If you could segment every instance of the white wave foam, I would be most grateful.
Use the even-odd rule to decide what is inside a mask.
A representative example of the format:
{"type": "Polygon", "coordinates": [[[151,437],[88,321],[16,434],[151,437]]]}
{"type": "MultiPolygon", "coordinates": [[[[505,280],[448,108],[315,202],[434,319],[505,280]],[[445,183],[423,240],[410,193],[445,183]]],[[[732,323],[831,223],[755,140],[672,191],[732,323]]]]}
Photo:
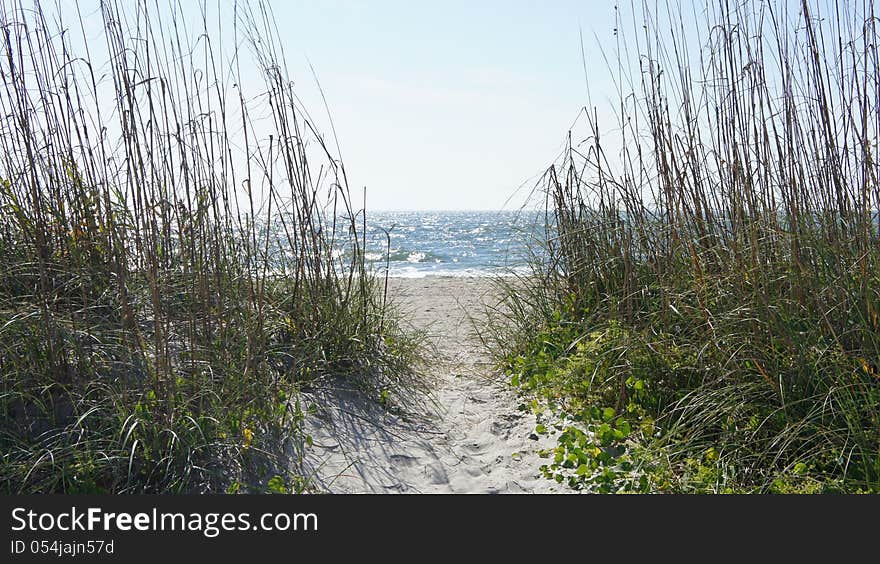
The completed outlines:
{"type": "Polygon", "coordinates": [[[460,269],[438,268],[427,269],[416,267],[394,267],[389,270],[389,277],[396,278],[416,278],[439,277],[460,277],[464,278],[503,277],[527,274],[529,271],[528,267],[504,268],[470,268],[460,269]]]}

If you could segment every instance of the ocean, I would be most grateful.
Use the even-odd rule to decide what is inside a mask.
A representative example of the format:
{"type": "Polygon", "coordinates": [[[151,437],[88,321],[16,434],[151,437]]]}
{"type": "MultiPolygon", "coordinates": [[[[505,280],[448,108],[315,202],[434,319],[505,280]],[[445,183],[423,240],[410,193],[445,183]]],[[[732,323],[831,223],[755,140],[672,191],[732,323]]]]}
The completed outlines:
{"type": "Polygon", "coordinates": [[[527,271],[528,241],[542,230],[538,221],[544,217],[533,212],[507,211],[367,211],[366,260],[377,274],[384,274],[387,260],[389,276],[416,278],[428,276],[458,276],[477,277],[502,275],[527,271]]]}

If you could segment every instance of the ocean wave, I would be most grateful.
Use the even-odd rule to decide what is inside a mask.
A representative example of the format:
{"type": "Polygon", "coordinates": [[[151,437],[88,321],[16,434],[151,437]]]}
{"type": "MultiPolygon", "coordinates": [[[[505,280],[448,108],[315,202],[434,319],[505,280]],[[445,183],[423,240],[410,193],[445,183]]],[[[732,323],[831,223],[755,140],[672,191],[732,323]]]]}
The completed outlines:
{"type": "MultiPolygon", "coordinates": [[[[404,267],[390,268],[388,274],[389,278],[411,278],[444,277],[483,278],[506,277],[518,276],[530,273],[529,267],[499,268],[433,268],[429,269],[412,266],[413,267],[404,267]]],[[[376,275],[384,275],[384,272],[377,272],[376,275]]]]}
{"type": "Polygon", "coordinates": [[[415,250],[408,248],[395,248],[390,250],[390,257],[384,253],[379,253],[369,252],[364,256],[369,261],[383,261],[387,259],[392,263],[398,262],[401,263],[431,263],[446,262],[447,257],[428,250],[415,250]]]}

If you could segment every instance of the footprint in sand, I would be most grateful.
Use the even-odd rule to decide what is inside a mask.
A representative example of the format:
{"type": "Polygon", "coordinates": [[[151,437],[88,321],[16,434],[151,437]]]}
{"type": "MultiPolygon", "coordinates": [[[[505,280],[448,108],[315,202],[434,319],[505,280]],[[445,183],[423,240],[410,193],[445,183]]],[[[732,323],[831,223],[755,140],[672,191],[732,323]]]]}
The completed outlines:
{"type": "Polygon", "coordinates": [[[486,473],[481,466],[471,464],[465,468],[465,473],[474,478],[482,476],[486,474],[486,473]]]}
{"type": "Polygon", "coordinates": [[[500,437],[507,438],[513,425],[509,422],[497,421],[493,421],[490,427],[490,432],[494,435],[500,437]]]}
{"type": "Polygon", "coordinates": [[[408,455],[400,454],[394,454],[389,457],[391,463],[393,467],[409,467],[413,465],[416,461],[416,457],[408,455]]]}
{"type": "Polygon", "coordinates": [[[439,463],[434,463],[425,467],[425,477],[429,483],[434,485],[447,484],[449,483],[448,475],[444,467],[439,463]]]}
{"type": "Polygon", "coordinates": [[[461,446],[461,448],[469,452],[470,454],[474,455],[485,454],[487,447],[485,444],[477,442],[471,442],[461,446]]]}

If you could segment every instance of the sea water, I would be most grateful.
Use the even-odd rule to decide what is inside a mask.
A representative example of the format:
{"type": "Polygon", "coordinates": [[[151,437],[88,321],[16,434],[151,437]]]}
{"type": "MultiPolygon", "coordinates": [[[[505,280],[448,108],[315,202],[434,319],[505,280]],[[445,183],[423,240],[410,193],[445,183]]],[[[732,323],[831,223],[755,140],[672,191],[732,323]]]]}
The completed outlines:
{"type": "Polygon", "coordinates": [[[528,256],[535,248],[529,244],[543,232],[543,214],[521,211],[368,211],[366,218],[366,263],[378,274],[384,274],[386,266],[391,277],[457,276],[494,276],[528,271],[528,256]]]}

